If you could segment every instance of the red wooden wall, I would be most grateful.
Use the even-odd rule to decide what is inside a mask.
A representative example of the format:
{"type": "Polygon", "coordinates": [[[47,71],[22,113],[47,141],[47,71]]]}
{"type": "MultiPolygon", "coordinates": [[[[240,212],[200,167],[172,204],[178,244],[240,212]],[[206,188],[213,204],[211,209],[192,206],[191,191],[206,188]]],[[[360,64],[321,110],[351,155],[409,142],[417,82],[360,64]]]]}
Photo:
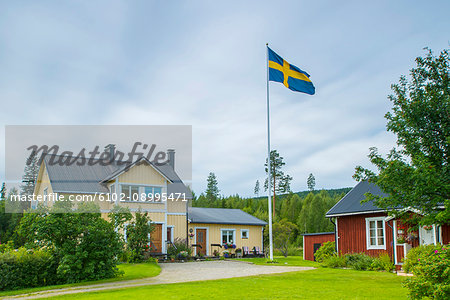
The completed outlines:
{"type": "Polygon", "coordinates": [[[393,261],[393,242],[392,231],[393,221],[385,222],[385,234],[386,250],[380,249],[367,250],[366,233],[366,223],[365,218],[372,217],[387,216],[383,213],[379,213],[377,214],[371,214],[355,215],[340,217],[337,218],[338,236],[338,250],[340,254],[353,253],[358,253],[363,252],[371,256],[378,256],[383,253],[387,253],[393,261]]]}
{"type": "Polygon", "coordinates": [[[318,243],[322,244],[328,241],[334,241],[335,239],[335,235],[334,233],[330,234],[329,233],[325,234],[303,235],[304,240],[303,247],[304,255],[304,259],[307,260],[314,261],[314,244],[318,243]]]}
{"type": "Polygon", "coordinates": [[[446,224],[441,227],[442,233],[442,243],[445,244],[449,244],[450,242],[450,225],[448,224],[446,224]]]}

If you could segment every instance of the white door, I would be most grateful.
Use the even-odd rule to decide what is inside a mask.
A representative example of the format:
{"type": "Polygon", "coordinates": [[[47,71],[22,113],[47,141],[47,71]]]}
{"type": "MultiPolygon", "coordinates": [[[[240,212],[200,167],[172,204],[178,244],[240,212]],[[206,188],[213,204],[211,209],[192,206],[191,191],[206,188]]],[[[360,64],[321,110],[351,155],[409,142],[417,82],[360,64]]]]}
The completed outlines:
{"type": "Polygon", "coordinates": [[[425,245],[434,244],[435,242],[435,231],[433,226],[430,230],[426,230],[424,227],[420,227],[419,229],[419,233],[420,245],[425,245]]]}

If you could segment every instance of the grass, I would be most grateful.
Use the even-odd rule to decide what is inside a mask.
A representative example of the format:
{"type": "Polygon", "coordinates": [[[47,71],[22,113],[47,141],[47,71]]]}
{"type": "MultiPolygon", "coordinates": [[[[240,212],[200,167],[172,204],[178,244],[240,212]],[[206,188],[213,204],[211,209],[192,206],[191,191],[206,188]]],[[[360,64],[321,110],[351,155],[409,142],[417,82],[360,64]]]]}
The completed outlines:
{"type": "Polygon", "coordinates": [[[316,262],[312,261],[304,260],[299,256],[290,256],[286,257],[280,256],[275,256],[274,259],[274,263],[270,263],[267,258],[249,258],[235,259],[238,260],[251,262],[257,265],[265,265],[286,266],[299,266],[316,267],[320,267],[320,264],[316,262]]]}
{"type": "Polygon", "coordinates": [[[95,281],[88,281],[70,284],[56,285],[41,287],[9,291],[0,292],[0,297],[16,295],[48,290],[53,289],[65,288],[84,285],[89,285],[105,283],[110,282],[130,280],[156,276],[160,273],[161,269],[156,263],[150,263],[130,264],[127,263],[118,265],[118,270],[124,271],[123,275],[118,277],[95,281]]]}
{"type": "MultiPolygon", "coordinates": [[[[292,257],[274,257],[277,263],[269,264],[265,258],[239,259],[245,261],[249,261],[259,265],[292,266],[310,266],[318,268],[314,270],[267,275],[198,282],[181,283],[166,285],[154,285],[79,294],[71,294],[59,296],[61,298],[103,299],[144,298],[150,297],[157,299],[201,299],[205,298],[212,299],[226,298],[247,299],[272,299],[279,298],[290,299],[294,298],[311,299],[407,299],[407,291],[401,284],[404,278],[391,273],[381,272],[322,268],[317,262],[304,261],[299,255],[292,257]]],[[[159,265],[151,264],[123,264],[118,267],[125,272],[125,276],[99,281],[16,291],[6,293],[0,293],[0,296],[58,288],[80,285],[95,284],[114,281],[136,279],[154,276],[160,273],[159,265]]]]}
{"type": "Polygon", "coordinates": [[[270,275],[265,275],[209,281],[184,283],[165,285],[155,285],[81,294],[65,295],[59,297],[66,299],[78,298],[89,299],[100,299],[145,298],[150,296],[155,299],[221,299],[225,298],[244,299],[272,299],[279,298],[290,299],[294,298],[311,299],[407,299],[407,291],[401,284],[404,279],[391,273],[381,272],[348,270],[323,268],[317,262],[303,261],[301,257],[274,257],[278,263],[268,264],[264,258],[239,259],[245,261],[249,261],[259,265],[300,266],[312,266],[318,268],[313,270],[270,275]]]}
{"type": "Polygon", "coordinates": [[[394,274],[369,271],[362,271],[335,269],[320,268],[315,270],[269,275],[199,282],[149,286],[80,294],[66,295],[59,297],[66,299],[80,298],[85,299],[101,299],[146,298],[150,296],[154,299],[224,299],[228,298],[239,299],[290,299],[294,298],[309,299],[407,299],[407,291],[400,285],[403,279],[394,274]]]}

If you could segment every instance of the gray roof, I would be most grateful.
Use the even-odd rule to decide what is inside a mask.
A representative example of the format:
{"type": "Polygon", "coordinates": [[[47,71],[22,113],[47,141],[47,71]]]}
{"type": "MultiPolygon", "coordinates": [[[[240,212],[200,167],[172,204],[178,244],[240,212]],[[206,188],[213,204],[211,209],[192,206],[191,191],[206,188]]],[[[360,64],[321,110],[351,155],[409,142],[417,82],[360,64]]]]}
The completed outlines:
{"type": "Polygon", "coordinates": [[[263,226],[267,224],[267,223],[239,209],[212,208],[188,207],[188,218],[191,223],[201,223],[220,224],[253,225],[258,225],[263,226]]]}
{"type": "Polygon", "coordinates": [[[308,233],[300,234],[303,236],[311,236],[326,235],[335,234],[335,232],[322,232],[318,233],[308,233]]]}
{"type": "Polygon", "coordinates": [[[71,161],[73,158],[76,162],[69,165],[65,164],[61,165],[54,163],[50,164],[51,155],[45,155],[44,160],[51,183],[54,192],[63,193],[107,193],[109,192],[105,184],[107,180],[112,178],[139,162],[144,161],[154,167],[170,181],[168,185],[168,194],[173,193],[185,193],[187,199],[192,199],[192,194],[169,164],[165,164],[161,166],[156,166],[150,162],[146,158],[142,158],[132,163],[128,163],[119,165],[116,163],[110,163],[102,165],[98,163],[93,165],[92,164],[82,163],[80,158],[70,157],[71,161]],[[81,165],[76,164],[79,160],[81,165]]]}
{"type": "Polygon", "coordinates": [[[366,199],[365,194],[369,192],[374,195],[382,196],[383,197],[389,196],[381,190],[378,186],[372,183],[365,181],[361,181],[350,191],[335,205],[327,212],[326,217],[332,217],[338,215],[355,214],[359,213],[380,212],[385,210],[380,208],[374,205],[372,201],[361,203],[362,200],[366,199]]]}

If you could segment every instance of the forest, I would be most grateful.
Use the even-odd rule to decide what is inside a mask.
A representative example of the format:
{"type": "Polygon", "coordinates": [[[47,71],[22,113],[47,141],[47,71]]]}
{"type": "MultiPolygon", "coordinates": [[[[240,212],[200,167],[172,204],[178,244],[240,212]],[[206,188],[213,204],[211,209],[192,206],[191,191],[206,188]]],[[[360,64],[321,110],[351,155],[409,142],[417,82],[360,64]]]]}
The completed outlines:
{"type": "MultiPolygon", "coordinates": [[[[287,221],[295,225],[289,241],[290,245],[297,247],[302,245],[302,233],[330,232],[334,230],[334,226],[325,216],[326,212],[342,198],[351,188],[342,188],[340,189],[335,189],[315,191],[314,190],[295,193],[291,192],[286,194],[277,195],[275,199],[275,211],[273,221],[274,225],[283,220],[287,221]]],[[[221,208],[227,208],[240,209],[264,221],[268,222],[268,201],[266,197],[243,198],[238,195],[234,195],[226,197],[213,195],[209,195],[208,190],[197,197],[195,195],[191,206],[198,207],[221,208]]],[[[266,240],[268,231],[266,227],[265,235],[266,240]]],[[[266,246],[268,241],[265,241],[266,246]]]]}

